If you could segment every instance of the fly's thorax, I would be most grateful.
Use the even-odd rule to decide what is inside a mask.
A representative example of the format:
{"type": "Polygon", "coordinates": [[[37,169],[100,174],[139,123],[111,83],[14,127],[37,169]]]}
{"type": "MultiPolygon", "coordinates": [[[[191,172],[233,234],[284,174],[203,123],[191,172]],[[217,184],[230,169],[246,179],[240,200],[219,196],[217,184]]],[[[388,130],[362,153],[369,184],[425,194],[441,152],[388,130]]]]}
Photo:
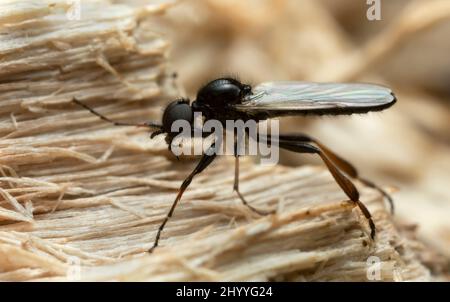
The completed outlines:
{"type": "Polygon", "coordinates": [[[241,102],[243,98],[251,92],[251,88],[249,85],[243,84],[236,80],[231,78],[221,78],[210,82],[198,91],[196,101],[201,104],[206,105],[213,108],[222,107],[231,104],[236,104],[241,102]]]}

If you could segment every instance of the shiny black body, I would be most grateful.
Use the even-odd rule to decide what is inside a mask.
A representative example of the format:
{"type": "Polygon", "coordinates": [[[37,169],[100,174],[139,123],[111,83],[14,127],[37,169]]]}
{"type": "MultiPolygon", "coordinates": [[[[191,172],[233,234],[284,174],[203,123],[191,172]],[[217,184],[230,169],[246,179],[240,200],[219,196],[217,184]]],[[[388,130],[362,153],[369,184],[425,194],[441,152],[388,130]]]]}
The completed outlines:
{"type": "MultiPolygon", "coordinates": [[[[272,117],[303,114],[311,114],[316,115],[329,114],[333,115],[358,113],[385,109],[377,106],[360,108],[348,107],[344,110],[338,106],[327,110],[311,110],[307,108],[298,107],[299,111],[293,112],[287,110],[283,111],[276,108],[255,112],[249,111],[245,112],[237,110],[234,105],[241,104],[246,97],[253,94],[251,86],[242,83],[232,78],[221,78],[210,82],[199,90],[195,99],[192,103],[187,99],[181,99],[173,101],[165,108],[161,124],[151,122],[139,124],[116,122],[104,116],[76,99],[72,100],[77,104],[83,107],[104,120],[118,126],[132,126],[147,127],[152,130],[151,139],[159,134],[166,134],[166,140],[170,150],[175,136],[179,134],[177,129],[172,130],[172,124],[178,120],[186,121],[194,127],[194,112],[201,112],[205,120],[215,119],[221,122],[224,127],[227,120],[241,120],[246,121],[251,119],[257,122],[272,117]]],[[[377,190],[386,197],[391,204],[392,211],[393,205],[391,197],[384,191],[373,183],[360,177],[357,171],[350,163],[339,156],[317,140],[305,134],[294,134],[284,135],[280,134],[277,138],[268,137],[267,143],[271,144],[274,138],[276,140],[280,148],[294,152],[314,154],[320,156],[337,183],[353,203],[360,208],[368,222],[371,230],[370,235],[373,240],[375,236],[375,225],[369,211],[359,199],[359,191],[349,178],[356,179],[368,186],[377,190]]],[[[213,162],[216,157],[215,153],[206,152],[192,172],[183,182],[173,203],[167,215],[162,222],[158,230],[153,245],[149,251],[152,252],[158,245],[161,233],[174,211],[183,194],[195,176],[200,173],[213,162]]],[[[273,213],[273,211],[262,211],[251,206],[239,191],[239,155],[235,153],[235,180],[233,188],[244,205],[254,212],[260,215],[273,213]]],[[[210,149],[214,149],[216,142],[212,142],[210,149]]],[[[389,106],[396,102],[394,97],[389,106]]],[[[210,133],[203,133],[204,137],[210,133]]]]}
{"type": "Polygon", "coordinates": [[[238,120],[240,119],[246,121],[255,118],[248,114],[235,110],[232,105],[239,103],[241,103],[244,97],[252,93],[251,86],[249,85],[243,84],[232,78],[221,78],[210,82],[198,91],[196,99],[192,104],[192,108],[194,112],[202,112],[206,120],[211,119],[215,119],[220,121],[224,124],[226,120],[238,120]]]}

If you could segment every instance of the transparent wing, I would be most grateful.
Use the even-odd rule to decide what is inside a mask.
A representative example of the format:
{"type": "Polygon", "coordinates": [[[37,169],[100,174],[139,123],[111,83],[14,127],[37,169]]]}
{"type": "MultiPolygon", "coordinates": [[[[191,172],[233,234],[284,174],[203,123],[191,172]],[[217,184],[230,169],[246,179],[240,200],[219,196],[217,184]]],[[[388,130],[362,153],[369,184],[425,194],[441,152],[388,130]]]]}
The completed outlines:
{"type": "Polygon", "coordinates": [[[245,98],[241,104],[234,105],[236,110],[250,114],[270,117],[284,115],[313,114],[342,114],[363,113],[371,111],[378,111],[389,107],[395,103],[396,99],[392,92],[389,88],[371,84],[363,84],[351,83],[347,84],[337,83],[284,82],[267,82],[259,85],[254,88],[252,94],[245,98]]]}

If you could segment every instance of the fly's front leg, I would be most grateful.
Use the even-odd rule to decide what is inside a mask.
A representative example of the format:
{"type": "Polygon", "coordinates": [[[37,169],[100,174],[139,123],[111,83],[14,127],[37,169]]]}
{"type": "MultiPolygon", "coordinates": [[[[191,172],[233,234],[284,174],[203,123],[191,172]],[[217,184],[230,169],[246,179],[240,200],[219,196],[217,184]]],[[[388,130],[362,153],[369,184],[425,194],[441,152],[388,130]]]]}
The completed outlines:
{"type": "Polygon", "coordinates": [[[93,114],[106,122],[113,124],[115,126],[129,126],[142,127],[146,127],[152,129],[156,129],[156,131],[152,133],[152,138],[156,135],[163,133],[162,129],[162,125],[153,122],[137,123],[128,123],[116,121],[109,118],[101,114],[92,108],[80,101],[76,98],[72,98],[72,102],[82,107],[93,114]]]}
{"type": "Polygon", "coordinates": [[[348,175],[353,178],[358,179],[362,183],[380,192],[386,199],[389,203],[391,212],[393,214],[395,209],[393,200],[391,196],[384,190],[372,182],[359,176],[358,172],[354,166],[346,160],[341,157],[335,153],[316,139],[304,134],[292,134],[288,135],[279,135],[280,140],[313,143],[340,169],[348,175]]]}
{"type": "Polygon", "coordinates": [[[212,163],[216,156],[215,147],[215,142],[209,148],[209,150],[201,157],[200,161],[195,168],[188,177],[184,180],[172,205],[168,213],[158,229],[154,243],[152,247],[149,251],[151,253],[158,245],[161,234],[165,226],[168,221],[172,216],[176,207],[182,196],[184,192],[192,181],[195,175],[200,173],[207,167],[212,163]]]}

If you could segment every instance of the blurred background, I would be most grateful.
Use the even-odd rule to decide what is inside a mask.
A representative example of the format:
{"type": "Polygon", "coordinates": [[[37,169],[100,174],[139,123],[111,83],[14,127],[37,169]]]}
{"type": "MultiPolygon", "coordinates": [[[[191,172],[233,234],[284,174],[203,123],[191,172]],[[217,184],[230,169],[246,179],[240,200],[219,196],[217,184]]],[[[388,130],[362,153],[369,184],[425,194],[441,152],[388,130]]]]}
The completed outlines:
{"type": "MultiPolygon", "coordinates": [[[[155,31],[166,33],[172,39],[171,62],[186,96],[194,98],[199,87],[212,79],[225,75],[237,76],[242,82],[254,84],[264,81],[289,80],[345,82],[372,82],[386,85],[392,88],[398,98],[397,104],[385,112],[339,117],[283,118],[281,130],[303,132],[313,135],[356,165],[362,175],[392,190],[397,209],[396,220],[414,231],[421,240],[448,259],[450,258],[450,8],[449,0],[379,0],[369,4],[364,0],[184,0],[176,4],[154,24],[155,31]],[[381,5],[379,13],[381,20],[368,20],[367,13],[378,1],[381,5]]],[[[294,166],[319,162],[310,157],[287,153],[282,155],[282,164],[294,166]]],[[[122,2],[143,4],[148,1],[135,0],[122,2]]]]}

